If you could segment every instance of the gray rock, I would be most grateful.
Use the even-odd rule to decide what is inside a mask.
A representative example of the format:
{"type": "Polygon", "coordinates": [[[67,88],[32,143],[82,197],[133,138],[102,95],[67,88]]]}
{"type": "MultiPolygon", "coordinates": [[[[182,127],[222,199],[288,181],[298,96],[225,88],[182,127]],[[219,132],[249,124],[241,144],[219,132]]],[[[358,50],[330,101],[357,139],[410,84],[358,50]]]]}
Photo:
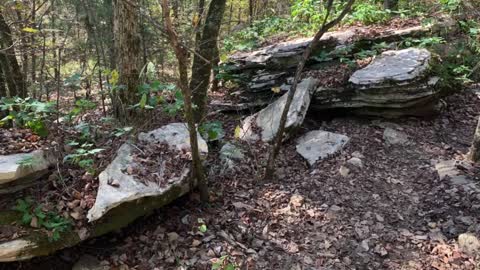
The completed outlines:
{"type": "Polygon", "coordinates": [[[37,150],[30,153],[24,153],[0,156],[0,184],[4,184],[23,179],[30,178],[35,179],[47,173],[49,167],[55,163],[55,160],[51,154],[46,151],[42,150],[37,150]]]}
{"type": "Polygon", "coordinates": [[[231,143],[225,143],[227,144],[223,145],[220,151],[220,157],[221,159],[240,160],[244,159],[245,156],[243,150],[240,148],[231,143]]]}
{"type": "Polygon", "coordinates": [[[234,168],[235,167],[235,163],[244,159],[245,157],[244,152],[242,149],[231,143],[227,143],[221,148],[220,153],[220,158],[223,164],[223,169],[230,170],[234,168]]]}
{"type": "MultiPolygon", "coordinates": [[[[99,219],[112,209],[126,203],[147,197],[159,197],[166,193],[171,189],[180,187],[181,191],[177,193],[179,197],[188,191],[189,185],[185,185],[189,182],[190,167],[186,167],[176,173],[177,177],[168,180],[168,185],[164,186],[160,186],[154,182],[146,180],[145,184],[137,180],[133,176],[123,172],[129,165],[135,165],[132,156],[133,146],[126,142],[118,151],[116,157],[113,161],[99,176],[99,186],[95,203],[93,207],[87,212],[87,219],[91,222],[99,219]],[[116,181],[117,185],[110,185],[110,181],[116,181]]],[[[151,143],[166,143],[173,147],[176,147],[179,151],[183,149],[190,149],[188,130],[184,124],[180,123],[174,123],[147,133],[140,133],[139,140],[151,143]]],[[[200,152],[207,154],[208,150],[206,142],[198,134],[200,152]]],[[[160,165],[159,171],[163,170],[160,165]]]]}
{"type": "MultiPolygon", "coordinates": [[[[242,131],[240,135],[240,139],[245,140],[258,140],[260,139],[265,142],[269,142],[274,139],[279,126],[281,115],[286,103],[288,92],[274,102],[259,112],[246,118],[243,122],[242,131]],[[255,127],[260,128],[260,134],[256,132],[255,127]]],[[[316,86],[318,81],[312,78],[308,78],[303,80],[299,83],[296,91],[287,117],[286,130],[286,136],[297,128],[302,124],[311,101],[311,95],[316,86]]]]}
{"type": "MultiPolygon", "coordinates": [[[[184,123],[172,123],[158,129],[145,133],[140,133],[137,139],[150,143],[158,143],[160,142],[167,143],[171,146],[181,151],[183,150],[190,151],[190,141],[188,129],[187,125],[184,123]]],[[[200,152],[204,154],[208,153],[208,147],[206,141],[197,133],[198,144],[200,152]]]]}
{"type": "Polygon", "coordinates": [[[403,132],[390,128],[386,128],[384,131],[383,138],[387,144],[392,145],[404,145],[408,143],[409,139],[408,140],[408,135],[403,132]]]}
{"type": "Polygon", "coordinates": [[[418,78],[424,74],[429,65],[429,61],[431,58],[431,53],[425,49],[409,48],[404,50],[394,51],[386,51],[376,58],[366,67],[355,72],[349,80],[353,84],[358,86],[379,87],[383,85],[392,83],[401,84],[418,78]]]}
{"type": "Polygon", "coordinates": [[[311,131],[306,134],[297,140],[297,144],[296,149],[299,154],[306,159],[312,167],[317,161],[325,158],[342,150],[344,146],[348,143],[349,137],[343,135],[320,130],[315,131],[311,131]]]}
{"type": "Polygon", "coordinates": [[[351,156],[357,158],[362,159],[366,157],[361,153],[358,151],[356,151],[352,153],[351,156]]]}
{"type": "Polygon", "coordinates": [[[455,186],[461,186],[466,192],[473,193],[480,193],[480,188],[476,182],[467,173],[462,170],[471,166],[464,161],[454,160],[439,160],[441,161],[434,162],[435,169],[441,180],[448,178],[451,184],[455,186]]]}
{"type": "Polygon", "coordinates": [[[459,235],[458,240],[458,244],[461,250],[471,256],[480,255],[480,242],[478,238],[474,235],[469,233],[464,233],[459,235]]]}
{"type": "Polygon", "coordinates": [[[361,159],[356,157],[354,157],[350,158],[347,162],[349,164],[359,168],[363,168],[363,163],[361,159]]]}

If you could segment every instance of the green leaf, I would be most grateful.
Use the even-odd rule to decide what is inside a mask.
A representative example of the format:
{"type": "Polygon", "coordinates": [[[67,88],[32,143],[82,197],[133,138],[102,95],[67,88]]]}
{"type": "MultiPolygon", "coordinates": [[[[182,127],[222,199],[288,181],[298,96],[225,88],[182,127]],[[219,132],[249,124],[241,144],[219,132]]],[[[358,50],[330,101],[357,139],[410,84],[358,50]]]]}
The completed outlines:
{"type": "Polygon", "coordinates": [[[33,217],[32,216],[30,213],[24,213],[22,217],[22,223],[26,225],[30,224],[32,220],[33,217]]]}
{"type": "Polygon", "coordinates": [[[231,264],[228,264],[225,268],[225,270],[235,270],[235,266],[234,265],[230,263],[231,264]]]}
{"type": "Polygon", "coordinates": [[[198,227],[200,232],[205,233],[207,230],[207,226],[204,224],[203,224],[198,227]]]}
{"type": "Polygon", "coordinates": [[[147,95],[145,92],[142,96],[139,105],[140,103],[140,108],[143,109],[144,109],[147,101],[147,95]]]}
{"type": "Polygon", "coordinates": [[[33,28],[27,27],[26,27],[22,29],[23,32],[32,33],[36,33],[40,31],[38,30],[33,28]]]}

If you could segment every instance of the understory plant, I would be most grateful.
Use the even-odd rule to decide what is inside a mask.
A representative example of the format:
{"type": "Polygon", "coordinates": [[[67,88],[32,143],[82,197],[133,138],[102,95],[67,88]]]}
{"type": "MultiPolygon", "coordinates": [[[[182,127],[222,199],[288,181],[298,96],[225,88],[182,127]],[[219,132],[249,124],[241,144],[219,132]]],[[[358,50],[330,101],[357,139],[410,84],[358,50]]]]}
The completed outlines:
{"type": "Polygon", "coordinates": [[[0,127],[5,126],[11,123],[15,126],[23,128],[29,128],[35,133],[42,137],[46,137],[48,133],[46,122],[49,116],[55,112],[53,103],[49,102],[41,102],[35,99],[29,98],[25,98],[25,99],[17,97],[9,98],[3,97],[5,98],[0,99],[0,112],[2,111],[7,115],[2,119],[0,121],[0,127]]]}
{"type": "Polygon", "coordinates": [[[69,231],[71,229],[72,223],[70,220],[63,217],[58,214],[51,211],[46,211],[43,209],[43,205],[39,204],[36,206],[32,198],[28,197],[26,198],[17,200],[14,210],[19,212],[22,214],[21,219],[21,223],[25,226],[29,226],[35,228],[42,228],[47,230],[49,235],[49,241],[57,241],[61,239],[61,233],[69,231]]]}

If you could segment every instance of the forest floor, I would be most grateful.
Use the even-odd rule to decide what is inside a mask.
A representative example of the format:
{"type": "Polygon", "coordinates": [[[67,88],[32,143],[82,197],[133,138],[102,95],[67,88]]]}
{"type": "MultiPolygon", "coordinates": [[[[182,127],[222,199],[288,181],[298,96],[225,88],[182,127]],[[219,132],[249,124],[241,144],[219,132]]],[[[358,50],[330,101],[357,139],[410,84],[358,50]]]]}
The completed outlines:
{"type": "MultiPolygon", "coordinates": [[[[479,262],[458,250],[457,236],[465,232],[480,233],[480,196],[454,186],[448,178],[440,180],[434,168],[435,160],[462,160],[469,147],[480,112],[480,97],[469,90],[446,98],[447,107],[443,113],[430,119],[410,118],[391,120],[376,118],[345,117],[327,118],[310,112],[298,136],[316,128],[347,135],[352,139],[340,154],[321,161],[311,168],[295,151],[295,137],[286,143],[277,162],[277,175],[273,181],[260,180],[261,170],[268,153],[268,145],[247,145],[247,158],[230,170],[225,170],[218,158],[220,144],[211,146],[208,165],[213,202],[207,205],[200,205],[198,195],[193,193],[115,233],[87,241],[78,246],[61,251],[51,256],[30,261],[0,265],[0,269],[69,269],[83,255],[89,254],[113,269],[212,269],[212,262],[223,260],[224,266],[233,263],[244,269],[479,269],[479,262]],[[408,142],[399,146],[388,146],[383,139],[384,127],[394,127],[408,134],[408,142]],[[362,155],[363,168],[352,169],[348,175],[338,172],[355,151],[362,155]]],[[[234,129],[242,115],[216,114],[215,119],[223,121],[227,140],[233,140],[234,129]]],[[[474,178],[480,178],[478,171],[474,178]]]]}

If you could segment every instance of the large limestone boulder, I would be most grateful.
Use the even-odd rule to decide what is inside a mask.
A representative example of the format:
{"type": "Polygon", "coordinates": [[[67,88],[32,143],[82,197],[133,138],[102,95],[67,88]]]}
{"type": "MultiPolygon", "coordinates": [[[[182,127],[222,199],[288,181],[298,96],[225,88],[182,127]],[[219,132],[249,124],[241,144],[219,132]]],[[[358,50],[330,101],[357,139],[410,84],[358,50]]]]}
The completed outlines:
{"type": "Polygon", "coordinates": [[[52,152],[48,150],[37,150],[30,153],[23,153],[8,155],[4,155],[0,156],[0,195],[16,192],[30,186],[43,176],[47,174],[49,170],[49,168],[55,165],[56,160],[52,152]]]}
{"type": "Polygon", "coordinates": [[[296,149],[299,154],[307,160],[310,166],[313,166],[317,161],[328,157],[342,150],[349,141],[350,139],[349,137],[344,135],[320,130],[315,130],[307,133],[298,139],[296,149]]]}
{"type": "MultiPolygon", "coordinates": [[[[168,185],[162,186],[155,182],[151,181],[140,181],[133,176],[127,173],[126,170],[129,166],[138,166],[133,159],[132,152],[134,147],[128,143],[120,147],[114,160],[99,176],[100,183],[95,204],[88,212],[87,217],[90,222],[98,220],[108,211],[125,203],[131,202],[146,197],[163,196],[171,187],[181,186],[186,189],[178,194],[180,196],[188,191],[190,176],[189,178],[190,166],[184,168],[176,174],[180,176],[168,180],[168,185]]],[[[139,140],[150,144],[163,143],[167,144],[173,149],[180,151],[190,151],[189,135],[187,126],[183,123],[173,123],[153,131],[139,134],[139,140]]],[[[198,135],[199,146],[200,152],[206,154],[208,150],[206,142],[198,135]]],[[[165,164],[158,164],[159,172],[164,171],[165,164]]]]}
{"type": "Polygon", "coordinates": [[[409,48],[402,50],[393,50],[384,52],[373,60],[368,66],[355,72],[350,78],[349,80],[355,87],[364,88],[380,88],[386,85],[408,83],[409,81],[421,78],[421,77],[429,66],[429,62],[431,58],[431,54],[427,49],[409,48]]]}
{"type": "MultiPolygon", "coordinates": [[[[16,261],[29,259],[34,257],[49,255],[61,249],[73,246],[89,238],[97,237],[116,230],[128,225],[136,219],[147,214],[169,203],[185,194],[195,185],[190,176],[190,165],[176,167],[175,176],[168,179],[161,185],[146,179],[136,179],[125,170],[130,165],[139,165],[134,155],[140,151],[133,142],[121,146],[114,160],[99,176],[100,183],[95,204],[89,211],[87,217],[90,222],[86,227],[61,233],[60,241],[51,241],[46,232],[34,228],[26,227],[21,227],[22,234],[7,241],[0,242],[0,262],[16,261]]],[[[139,143],[145,143],[144,147],[155,144],[168,144],[171,152],[184,154],[190,150],[188,130],[184,123],[174,123],[153,131],[139,135],[139,143]]],[[[10,210],[0,212],[0,227],[5,226],[20,226],[22,214],[16,211],[10,210]]],[[[201,153],[207,154],[208,150],[206,142],[199,136],[201,153]]],[[[159,173],[163,170],[165,165],[161,163],[157,165],[159,173]]],[[[143,178],[151,178],[155,175],[147,175],[143,178]]]]}
{"type": "MultiPolygon", "coordinates": [[[[261,140],[265,142],[269,142],[273,140],[278,130],[282,113],[286,103],[288,92],[274,102],[259,112],[246,118],[243,122],[242,131],[239,137],[244,140],[261,140]]],[[[313,91],[319,82],[312,78],[308,78],[301,81],[298,85],[287,117],[286,130],[287,138],[288,135],[302,124],[310,104],[311,98],[313,91]]]]}

